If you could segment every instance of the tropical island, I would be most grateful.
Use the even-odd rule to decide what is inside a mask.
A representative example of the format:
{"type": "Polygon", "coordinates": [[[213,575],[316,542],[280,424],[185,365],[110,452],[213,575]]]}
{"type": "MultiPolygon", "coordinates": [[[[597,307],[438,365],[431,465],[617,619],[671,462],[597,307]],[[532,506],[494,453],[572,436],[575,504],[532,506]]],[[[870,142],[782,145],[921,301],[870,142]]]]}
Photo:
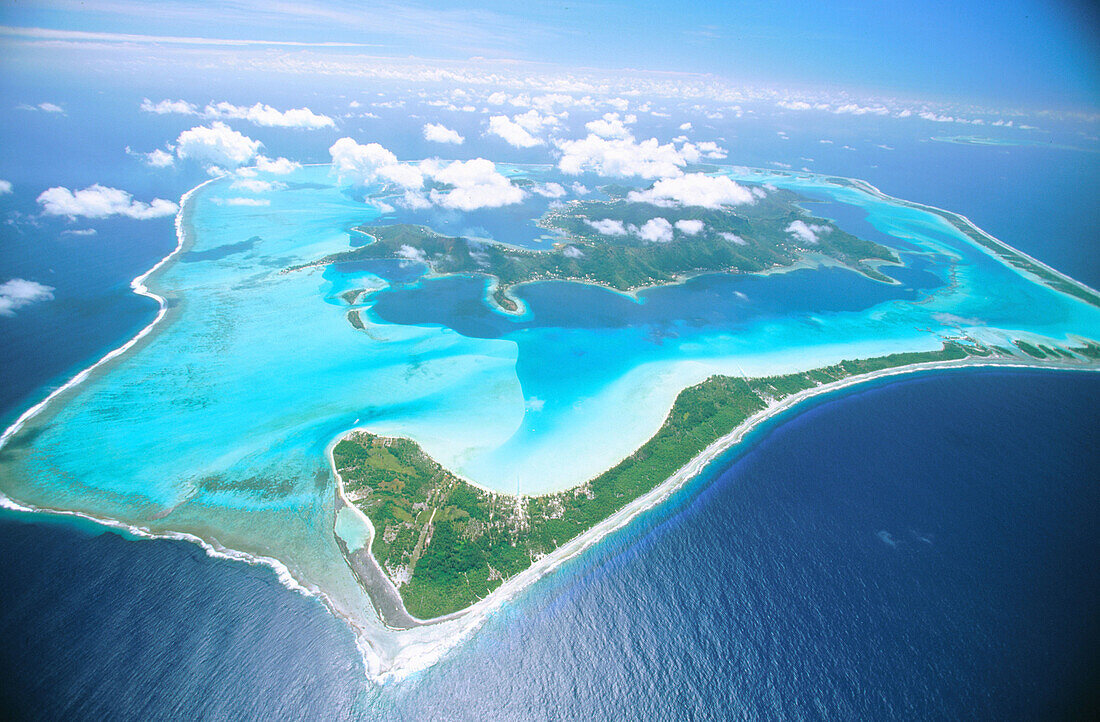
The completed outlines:
{"type": "Polygon", "coordinates": [[[405,608],[416,618],[429,619],[457,612],[480,600],[506,580],[615,513],[630,502],[653,489],[711,445],[760,412],[793,395],[820,386],[899,367],[940,362],[1030,358],[1082,364],[1100,359],[1100,345],[1091,342],[1069,349],[1016,342],[1016,348],[989,347],[969,339],[946,342],[940,351],[904,353],[862,360],[852,360],[806,372],[763,378],[713,377],[680,393],[660,430],[631,456],[584,484],[562,492],[536,496],[518,496],[487,491],[463,480],[436,462],[413,441],[355,431],[336,444],[331,453],[347,499],[369,518],[375,531],[371,544],[359,553],[372,555],[401,594],[405,608]]]}
{"type": "MultiPolygon", "coordinates": [[[[346,436],[332,448],[332,462],[343,486],[343,498],[368,517],[375,533],[367,546],[344,554],[371,555],[398,592],[404,608],[416,619],[431,619],[455,613],[477,602],[503,583],[661,484],[705,449],[755,415],[798,393],[860,376],[911,365],[984,360],[991,363],[1041,359],[1060,364],[1081,364],[1100,359],[1100,347],[1090,341],[1068,348],[1017,341],[1012,345],[993,345],[963,335],[945,340],[941,349],[852,360],[800,373],[758,378],[715,376],[680,393],[659,431],[631,455],[600,474],[573,488],[543,495],[513,495],[484,489],[443,467],[412,440],[357,431],[346,436]]],[[[806,259],[846,268],[879,282],[897,283],[877,267],[901,262],[894,250],[843,231],[830,220],[811,216],[799,204],[807,199],[786,189],[755,187],[752,202],[734,207],[663,205],[638,201],[635,189],[612,185],[601,188],[609,200],[569,202],[547,212],[537,223],[561,237],[550,250],[528,249],[493,241],[440,234],[424,226],[405,224],[355,227],[369,242],[287,270],[390,259],[423,262],[433,275],[482,275],[490,278],[490,297],[500,311],[515,314],[522,308],[510,289],[534,281],[570,280],[626,292],[709,273],[759,273],[788,268],[806,259]]],[[[944,216],[953,226],[1012,265],[1059,290],[1095,304],[1094,294],[978,231],[962,220],[944,216]]],[[[354,307],[363,291],[354,288],[340,297],[354,307]]],[[[366,328],[356,309],[346,312],[356,330],[366,328]]]]}
{"type": "Polygon", "coordinates": [[[755,186],[750,202],[733,206],[657,205],[630,199],[639,191],[612,185],[601,188],[610,201],[573,201],[546,213],[537,224],[556,233],[562,239],[551,249],[530,249],[482,239],[443,235],[423,226],[404,224],[356,227],[356,231],[369,237],[369,243],[289,270],[321,265],[390,259],[424,262],[434,275],[477,274],[493,277],[491,297],[501,310],[517,314],[521,308],[509,291],[520,284],[549,280],[568,280],[593,284],[624,292],[680,281],[701,274],[721,272],[757,273],[789,267],[810,255],[820,261],[842,266],[884,283],[895,282],[876,267],[900,262],[895,251],[845,232],[828,219],[814,217],[796,204],[807,200],[792,191],[755,186]]]}

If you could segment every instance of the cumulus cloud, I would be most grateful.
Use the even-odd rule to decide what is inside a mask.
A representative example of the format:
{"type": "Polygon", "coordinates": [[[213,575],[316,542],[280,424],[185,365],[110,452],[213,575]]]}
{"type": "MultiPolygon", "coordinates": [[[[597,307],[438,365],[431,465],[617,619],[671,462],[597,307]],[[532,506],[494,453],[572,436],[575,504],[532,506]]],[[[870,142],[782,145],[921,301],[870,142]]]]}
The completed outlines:
{"type": "Polygon", "coordinates": [[[423,126],[423,135],[425,139],[431,142],[455,144],[462,144],[465,140],[458,132],[441,124],[432,123],[428,123],[423,126]]]}
{"type": "Polygon", "coordinates": [[[13,187],[11,182],[6,180],[0,180],[0,195],[11,194],[13,187]]]}
{"type": "Polygon", "coordinates": [[[656,217],[649,220],[639,228],[635,229],[635,234],[640,238],[649,242],[663,243],[670,242],[673,237],[673,228],[671,223],[667,219],[660,217],[656,217]]]}
{"type": "Polygon", "coordinates": [[[38,196],[37,201],[43,208],[43,212],[48,215],[66,216],[73,220],[78,217],[95,218],[104,218],[117,215],[137,219],[147,219],[173,215],[178,211],[177,203],[163,199],[155,199],[149,204],[134,200],[129,192],[96,184],[82,190],[72,191],[63,187],[51,187],[38,196]]]}
{"type": "Polygon", "coordinates": [[[675,228],[686,235],[695,235],[701,232],[705,228],[705,224],[702,220],[688,219],[684,219],[678,221],[674,224],[675,228]]]}
{"type": "Polygon", "coordinates": [[[687,131],[691,130],[693,126],[691,122],[684,122],[686,123],[682,123],[679,127],[679,130],[683,131],[687,131]]]}
{"type": "Polygon", "coordinates": [[[46,285],[20,278],[13,278],[0,285],[0,316],[10,317],[15,315],[15,311],[30,304],[54,299],[54,288],[46,285]]]}
{"type": "Polygon", "coordinates": [[[525,192],[496,170],[494,163],[484,158],[478,158],[468,161],[455,161],[442,167],[430,162],[421,165],[425,172],[437,182],[450,186],[449,190],[432,189],[429,195],[432,202],[446,208],[468,211],[484,208],[494,208],[521,202],[526,196],[525,192]]]}
{"type": "Polygon", "coordinates": [[[625,235],[629,232],[622,221],[610,219],[603,219],[595,221],[585,218],[584,222],[598,232],[604,235],[614,236],[625,235]]]}
{"type": "Polygon", "coordinates": [[[566,246],[562,249],[562,253],[565,257],[572,258],[580,258],[584,257],[584,253],[579,248],[570,245],[566,246]]]}
{"type": "Polygon", "coordinates": [[[536,137],[519,123],[503,115],[490,116],[488,133],[499,137],[513,147],[522,148],[528,148],[544,144],[542,140],[536,137]]]}
{"type": "Polygon", "coordinates": [[[801,220],[795,220],[787,226],[785,230],[799,240],[808,244],[817,244],[819,239],[820,235],[831,231],[828,226],[813,224],[807,224],[801,220]]]}
{"type": "Polygon", "coordinates": [[[566,189],[558,183],[552,182],[548,182],[544,184],[535,184],[529,189],[534,193],[538,195],[550,198],[561,198],[567,194],[566,189]]]}
{"type": "Polygon", "coordinates": [[[167,99],[154,103],[148,98],[144,98],[140,106],[141,111],[160,115],[167,114],[176,114],[197,115],[199,111],[196,105],[182,100],[171,100],[167,99]]]}
{"type": "Polygon", "coordinates": [[[208,105],[204,111],[204,115],[209,118],[242,119],[263,127],[278,127],[308,129],[335,128],[335,122],[330,116],[316,113],[305,107],[281,111],[269,105],[258,103],[251,106],[239,106],[226,102],[208,105]]]}
{"type": "Polygon", "coordinates": [[[355,181],[366,184],[381,181],[394,183],[408,189],[420,189],[423,185],[423,175],[418,168],[400,163],[392,152],[377,143],[360,144],[349,137],[338,139],[329,150],[337,174],[342,178],[350,178],[355,181]]]}
{"type": "MultiPolygon", "coordinates": [[[[483,158],[444,164],[438,160],[427,160],[415,165],[401,163],[391,151],[376,143],[360,144],[350,138],[341,138],[330,149],[334,167],[340,177],[363,183],[389,182],[405,188],[404,197],[397,202],[407,208],[420,209],[434,204],[446,208],[466,211],[504,206],[520,202],[527,196],[526,192],[497,171],[494,163],[483,158]],[[442,186],[430,189],[427,197],[421,190],[427,178],[442,186]]],[[[555,197],[559,191],[564,195],[564,189],[557,183],[537,187],[539,193],[555,197]]]]}
{"type": "Polygon", "coordinates": [[[637,120],[636,115],[628,115],[623,118],[617,113],[607,113],[602,118],[586,123],[585,127],[588,132],[605,139],[616,138],[632,138],[632,133],[625,125],[632,124],[637,120]]]}
{"type": "Polygon", "coordinates": [[[737,245],[747,245],[747,241],[743,238],[734,233],[724,232],[720,232],[719,235],[724,239],[737,245]]]}
{"type": "Polygon", "coordinates": [[[148,153],[142,153],[138,155],[150,166],[160,168],[173,166],[174,158],[171,153],[161,149],[156,149],[148,153]]]}
{"type": "Polygon", "coordinates": [[[427,263],[427,258],[426,253],[422,250],[406,244],[403,244],[396,252],[397,256],[404,259],[423,263],[427,263]]]}
{"type": "Polygon", "coordinates": [[[628,195],[628,199],[635,202],[643,202],[661,206],[685,205],[712,208],[719,208],[723,206],[749,204],[754,202],[755,196],[749,189],[736,183],[727,176],[710,176],[700,173],[692,173],[678,177],[659,180],[649,189],[642,191],[633,191],[628,195]]]}
{"type": "Polygon", "coordinates": [[[175,143],[175,151],[178,158],[195,160],[206,165],[227,168],[233,168],[246,164],[258,153],[263,144],[229,128],[226,124],[217,121],[208,126],[196,126],[180,134],[175,143]]]}
{"type": "Polygon", "coordinates": [[[305,107],[281,111],[267,104],[257,103],[251,106],[236,105],[225,101],[208,104],[201,112],[195,104],[180,100],[172,100],[166,99],[155,103],[146,97],[139,106],[142,111],[157,114],[177,114],[201,116],[208,119],[235,119],[246,120],[260,126],[308,129],[335,128],[335,122],[330,116],[316,113],[305,107]]]}
{"type": "Polygon", "coordinates": [[[712,141],[703,141],[695,144],[698,149],[703,156],[710,159],[725,159],[727,156],[727,151],[712,141]]]}
{"type": "Polygon", "coordinates": [[[255,159],[255,166],[258,171],[278,175],[284,175],[301,168],[301,164],[283,157],[272,159],[262,155],[258,155],[255,159]]]}
{"type": "Polygon", "coordinates": [[[631,137],[623,138],[606,138],[590,133],[586,138],[575,140],[560,140],[555,143],[561,154],[558,166],[563,173],[575,175],[588,171],[604,176],[656,178],[682,175],[682,166],[699,159],[698,149],[688,142],[679,147],[672,143],[661,144],[654,138],[638,142],[631,137]]]}

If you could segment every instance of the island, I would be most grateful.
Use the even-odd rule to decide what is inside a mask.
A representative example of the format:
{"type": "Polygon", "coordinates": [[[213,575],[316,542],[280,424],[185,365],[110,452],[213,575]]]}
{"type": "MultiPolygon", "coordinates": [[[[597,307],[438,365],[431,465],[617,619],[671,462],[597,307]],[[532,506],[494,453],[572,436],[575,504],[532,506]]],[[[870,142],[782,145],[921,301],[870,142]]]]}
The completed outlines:
{"type": "Polygon", "coordinates": [[[491,297],[501,310],[517,314],[521,308],[510,292],[515,286],[536,281],[567,280],[593,284],[624,292],[680,281],[697,275],[720,272],[756,273],[788,268],[807,257],[851,269],[879,282],[894,283],[877,266],[900,262],[894,250],[840,230],[832,220],[814,217],[797,205],[808,199],[790,191],[757,187],[752,202],[732,207],[664,206],[630,200],[631,189],[610,185],[602,188],[609,201],[573,201],[546,213],[537,223],[561,238],[551,249],[530,249],[491,240],[443,235],[423,226],[404,224],[356,227],[356,231],[369,238],[367,244],[289,269],[373,260],[396,259],[425,263],[434,275],[475,274],[493,277],[491,297]]]}
{"type": "MultiPolygon", "coordinates": [[[[855,359],[800,373],[754,378],[716,375],[680,393],[659,431],[628,457],[597,476],[567,490],[541,495],[505,494],[483,488],[442,466],[411,439],[355,431],[342,438],[330,451],[345,500],[364,514],[375,532],[368,545],[345,554],[373,557],[415,621],[451,616],[484,598],[498,586],[650,491],[748,419],[801,392],[858,377],[914,365],[983,360],[992,363],[1036,359],[1083,364],[1100,358],[1100,347],[1089,340],[1071,348],[1016,341],[1011,345],[990,345],[962,334],[945,342],[940,350],[855,359]]],[[[843,231],[831,220],[814,216],[803,209],[808,199],[792,191],[753,185],[753,202],[731,207],[661,205],[636,200],[637,190],[616,184],[600,188],[608,200],[574,200],[547,211],[536,223],[559,238],[550,249],[531,249],[485,239],[450,236],[413,224],[361,225],[354,229],[367,243],[287,270],[393,259],[423,263],[431,276],[476,275],[489,277],[489,299],[501,313],[518,314],[522,307],[511,291],[521,284],[550,280],[578,282],[628,292],[711,273],[769,273],[809,261],[845,268],[879,282],[897,284],[879,266],[902,263],[895,250],[843,231]],[[647,224],[663,233],[644,233],[647,224]]],[[[1096,294],[993,239],[960,218],[944,213],[941,217],[975,243],[1055,289],[1097,306],[1096,294]]],[[[340,295],[344,302],[354,307],[366,292],[356,288],[340,295]]],[[[354,329],[366,329],[356,308],[346,313],[354,329]]],[[[831,179],[836,184],[876,193],[844,179],[831,179]]]]}

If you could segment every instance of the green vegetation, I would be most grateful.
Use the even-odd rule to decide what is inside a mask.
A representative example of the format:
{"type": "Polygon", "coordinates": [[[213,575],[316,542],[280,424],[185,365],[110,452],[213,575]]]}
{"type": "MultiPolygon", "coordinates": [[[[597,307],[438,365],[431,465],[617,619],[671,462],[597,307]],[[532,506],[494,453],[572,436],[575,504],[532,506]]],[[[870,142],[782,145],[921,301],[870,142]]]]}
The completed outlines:
{"type": "Polygon", "coordinates": [[[346,312],[348,321],[352,327],[358,330],[364,330],[365,326],[358,311],[353,309],[346,312]]]}
{"type": "Polygon", "coordinates": [[[818,385],[877,370],[916,363],[959,359],[992,354],[987,347],[949,342],[939,351],[894,354],[865,360],[847,360],[832,366],[784,376],[746,379],[716,376],[681,392],[661,429],[631,456],[595,478],[573,489],[543,496],[521,497],[488,492],[469,485],[428,457],[413,441],[356,432],[336,445],[332,454],[349,498],[371,519],[377,532],[370,550],[392,579],[397,582],[408,612],[420,618],[431,618],[465,608],[532,563],[609,516],[665,480],[711,444],[771,402],[818,385]]]}
{"type": "MultiPolygon", "coordinates": [[[[694,275],[713,272],[757,272],[791,265],[809,253],[816,253],[883,283],[892,280],[876,269],[875,264],[900,260],[890,248],[847,234],[828,220],[809,216],[794,204],[802,199],[790,191],[772,190],[763,198],[735,210],[694,207],[662,207],[615,197],[606,202],[574,202],[546,214],[538,224],[561,233],[564,239],[549,250],[534,250],[468,238],[444,236],[422,226],[403,224],[355,229],[374,240],[368,244],[323,258],[309,266],[379,259],[423,260],[436,274],[481,274],[497,278],[493,298],[505,311],[518,312],[518,305],[507,295],[511,286],[536,280],[578,280],[625,291],[671,282],[694,275]],[[636,230],[657,217],[674,224],[680,221],[701,221],[703,229],[692,235],[676,228],[669,242],[654,242],[641,239],[636,230]],[[801,241],[787,229],[793,221],[805,222],[816,229],[816,243],[801,241]],[[592,222],[620,223],[624,233],[608,234],[597,231],[592,222]]],[[[607,187],[605,192],[625,193],[632,189],[607,187]]],[[[344,300],[353,304],[355,297],[349,291],[344,300]]]]}

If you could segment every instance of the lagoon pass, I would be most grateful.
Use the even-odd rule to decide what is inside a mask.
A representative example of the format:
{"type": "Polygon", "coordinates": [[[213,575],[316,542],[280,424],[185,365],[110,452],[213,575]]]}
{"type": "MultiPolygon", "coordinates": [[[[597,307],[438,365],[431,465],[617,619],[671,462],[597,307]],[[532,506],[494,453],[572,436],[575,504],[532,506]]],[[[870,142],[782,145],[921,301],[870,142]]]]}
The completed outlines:
{"type": "MultiPolygon", "coordinates": [[[[617,192],[595,177],[561,197],[525,191],[524,202],[489,211],[399,211],[384,188],[348,187],[326,166],[309,166],[275,178],[271,190],[242,193],[229,178],[211,180],[185,196],[177,223],[180,246],[134,287],[163,303],[157,320],[135,339],[21,417],[4,435],[0,457],[0,487],[9,505],[84,514],[144,535],[185,537],[203,543],[209,551],[274,566],[287,583],[320,598],[355,628],[371,675],[402,674],[430,663],[523,587],[631,516],[618,513],[507,580],[498,579],[492,595],[439,623],[395,623],[394,568],[367,570],[349,563],[348,552],[369,549],[374,530],[365,516],[344,503],[332,465],[331,447],[352,430],[414,441],[427,456],[474,488],[520,498],[575,489],[629,457],[661,429],[681,392],[716,375],[753,379],[811,371],[850,360],[943,350],[948,343],[982,351],[958,362],[1093,368],[1100,331],[1100,300],[1091,290],[990,238],[958,216],[890,198],[857,181],[713,166],[701,172],[759,189],[757,198],[788,191],[805,217],[827,219],[833,232],[809,222],[785,227],[804,242],[796,260],[754,273],[685,274],[678,282],[627,290],[574,281],[538,279],[508,289],[516,309],[497,304],[493,273],[432,274],[421,248],[402,244],[400,258],[318,262],[371,243],[369,227],[411,222],[443,234],[553,253],[566,253],[571,237],[538,221],[582,201],[597,209],[617,192]],[[815,233],[843,232],[890,249],[898,262],[875,264],[867,274],[814,251],[815,233]]],[[[544,167],[498,166],[517,188],[577,187],[544,167]]],[[[667,225],[650,242],[676,244],[692,226],[667,225]]],[[[632,513],[661,498],[660,493],[638,498],[632,513]]]]}

